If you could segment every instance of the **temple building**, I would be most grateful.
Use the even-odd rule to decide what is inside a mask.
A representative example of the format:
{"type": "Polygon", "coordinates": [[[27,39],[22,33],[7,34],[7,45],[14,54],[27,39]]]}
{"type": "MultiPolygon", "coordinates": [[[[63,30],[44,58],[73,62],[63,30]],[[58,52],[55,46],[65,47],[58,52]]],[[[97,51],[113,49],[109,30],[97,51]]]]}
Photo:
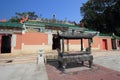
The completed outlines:
{"type": "MultiPolygon", "coordinates": [[[[58,44],[58,40],[56,35],[59,31],[60,34],[62,31],[69,31],[69,32],[73,30],[78,31],[83,31],[87,33],[97,33],[97,34],[92,40],[92,46],[91,44],[92,50],[100,51],[103,50],[115,50],[120,49],[120,37],[113,35],[111,36],[102,34],[97,31],[90,30],[86,28],[77,26],[73,24],[67,23],[58,23],[46,22],[42,22],[35,20],[37,21],[27,21],[23,23],[18,23],[4,22],[0,22],[0,53],[36,53],[41,48],[45,50],[47,52],[56,50],[56,48],[58,48],[62,45],[58,44]]],[[[81,47],[80,42],[82,41],[78,40],[69,40],[69,46],[70,50],[79,50],[81,47]]],[[[85,50],[86,49],[88,45],[88,41],[84,39],[83,40],[83,50],[85,50]]],[[[65,41],[65,46],[67,46],[67,41],[65,41]]],[[[66,48],[65,50],[67,50],[66,48]]]]}

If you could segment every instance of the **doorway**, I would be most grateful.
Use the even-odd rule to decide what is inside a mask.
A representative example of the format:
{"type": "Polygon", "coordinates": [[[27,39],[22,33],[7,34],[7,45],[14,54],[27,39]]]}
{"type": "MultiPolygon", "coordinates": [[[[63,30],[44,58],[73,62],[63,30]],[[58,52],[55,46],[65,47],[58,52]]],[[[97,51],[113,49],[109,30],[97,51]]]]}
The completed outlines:
{"type": "Polygon", "coordinates": [[[53,43],[52,46],[52,50],[54,50],[58,48],[58,49],[62,48],[59,46],[61,46],[60,44],[60,40],[56,34],[53,34],[52,43],[53,43]]]}
{"type": "Polygon", "coordinates": [[[1,51],[1,53],[11,53],[11,35],[3,35],[2,38],[1,51]]]}
{"type": "Polygon", "coordinates": [[[111,42],[112,40],[112,49],[117,49],[116,43],[116,39],[112,39],[111,42]]]}
{"type": "Polygon", "coordinates": [[[107,39],[103,39],[102,42],[103,50],[107,50],[108,49],[107,44],[107,39]]]}

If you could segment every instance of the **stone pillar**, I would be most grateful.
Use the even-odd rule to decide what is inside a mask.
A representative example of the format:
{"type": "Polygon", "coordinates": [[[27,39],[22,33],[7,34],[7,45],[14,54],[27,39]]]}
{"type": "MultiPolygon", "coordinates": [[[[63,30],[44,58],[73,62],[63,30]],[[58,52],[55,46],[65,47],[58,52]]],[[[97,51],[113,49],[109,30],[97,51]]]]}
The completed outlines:
{"type": "Polygon", "coordinates": [[[44,64],[44,50],[42,49],[40,49],[38,53],[38,64],[44,64]]]}

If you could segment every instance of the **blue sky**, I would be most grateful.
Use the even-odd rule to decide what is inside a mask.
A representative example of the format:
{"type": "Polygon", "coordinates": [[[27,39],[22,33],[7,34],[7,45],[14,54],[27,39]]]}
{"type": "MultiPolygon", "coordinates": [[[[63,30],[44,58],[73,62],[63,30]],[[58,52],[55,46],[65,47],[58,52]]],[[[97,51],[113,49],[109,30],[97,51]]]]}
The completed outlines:
{"type": "Polygon", "coordinates": [[[83,3],[87,2],[89,0],[1,0],[0,3],[0,20],[6,18],[7,20],[11,18],[11,17],[16,15],[14,14],[17,12],[25,12],[29,11],[33,12],[33,11],[40,17],[41,14],[43,16],[41,17],[48,18],[52,18],[53,13],[54,14],[56,15],[56,19],[60,20],[64,20],[66,18],[67,20],[79,22],[82,18],[80,11],[80,7],[81,7],[83,3]]]}

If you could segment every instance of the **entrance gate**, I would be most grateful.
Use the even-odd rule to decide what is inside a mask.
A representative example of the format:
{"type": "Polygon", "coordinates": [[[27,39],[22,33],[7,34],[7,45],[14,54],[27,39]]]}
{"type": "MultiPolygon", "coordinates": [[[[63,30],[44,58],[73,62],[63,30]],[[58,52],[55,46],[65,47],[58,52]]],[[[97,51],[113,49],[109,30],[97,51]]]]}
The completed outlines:
{"type": "Polygon", "coordinates": [[[11,35],[3,35],[2,38],[1,51],[1,53],[11,53],[11,35]]]}

